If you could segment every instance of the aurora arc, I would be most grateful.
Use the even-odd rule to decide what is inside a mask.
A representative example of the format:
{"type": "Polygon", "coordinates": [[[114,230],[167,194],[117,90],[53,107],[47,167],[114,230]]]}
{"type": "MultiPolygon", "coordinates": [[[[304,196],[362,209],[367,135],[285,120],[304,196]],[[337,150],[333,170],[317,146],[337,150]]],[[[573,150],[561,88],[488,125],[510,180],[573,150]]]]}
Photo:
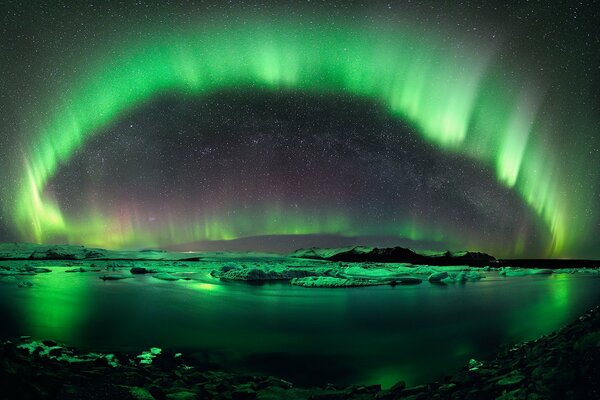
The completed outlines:
{"type": "MultiPolygon", "coordinates": [[[[394,115],[410,123],[424,139],[443,150],[474,158],[493,170],[499,182],[515,190],[546,224],[553,240],[548,245],[548,254],[560,254],[578,235],[567,235],[567,224],[577,223],[568,212],[578,199],[570,194],[565,181],[558,178],[558,167],[544,142],[544,129],[551,129],[551,122],[536,112],[541,99],[535,89],[530,90],[520,82],[509,81],[489,62],[493,52],[483,46],[464,47],[452,46],[433,35],[425,36],[407,29],[389,31],[355,26],[337,27],[315,24],[308,29],[300,23],[243,24],[232,28],[203,27],[196,32],[161,33],[150,40],[127,43],[91,58],[54,101],[54,107],[35,128],[37,133],[25,151],[23,176],[12,208],[15,222],[23,238],[40,242],[60,238],[78,242],[100,244],[109,232],[113,239],[104,243],[115,246],[128,245],[130,237],[141,232],[108,216],[92,212],[87,220],[70,219],[61,212],[60,206],[44,189],[49,180],[92,135],[125,112],[141,105],[160,93],[173,92],[197,96],[228,88],[245,87],[274,90],[293,89],[311,92],[346,93],[380,102],[394,115]]],[[[286,223],[286,213],[277,208],[255,217],[253,233],[262,234],[297,233],[361,233],[342,215],[325,217],[299,213],[286,223]],[[281,223],[272,223],[274,212],[281,223]]],[[[234,222],[212,219],[187,228],[191,240],[229,239],[249,234],[234,222]]],[[[431,235],[431,228],[403,227],[385,227],[386,231],[405,236],[409,230],[415,238],[431,235]]],[[[516,253],[523,239],[515,238],[516,253]]]]}

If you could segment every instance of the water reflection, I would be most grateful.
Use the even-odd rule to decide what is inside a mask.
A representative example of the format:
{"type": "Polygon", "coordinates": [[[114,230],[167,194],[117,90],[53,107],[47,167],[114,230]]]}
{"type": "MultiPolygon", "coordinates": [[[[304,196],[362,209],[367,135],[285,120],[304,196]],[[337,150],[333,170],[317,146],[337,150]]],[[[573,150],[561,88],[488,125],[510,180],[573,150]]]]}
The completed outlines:
{"type": "Polygon", "coordinates": [[[483,280],[462,285],[434,286],[427,283],[415,286],[342,289],[310,289],[291,286],[285,283],[257,285],[221,282],[210,277],[206,270],[189,276],[194,280],[171,282],[160,281],[149,276],[137,276],[122,281],[104,282],[94,273],[66,273],[59,267],[53,272],[30,277],[35,286],[27,290],[3,283],[0,292],[0,337],[24,334],[51,339],[91,350],[104,351],[126,350],[137,351],[154,346],[181,351],[225,368],[279,375],[300,384],[347,383],[381,383],[385,386],[401,380],[414,384],[436,379],[465,364],[470,359],[491,356],[499,347],[534,338],[558,328],[600,302],[600,278],[582,275],[561,275],[518,277],[502,277],[492,274],[483,280]]]}
{"type": "MultiPolygon", "coordinates": [[[[508,337],[513,341],[533,339],[556,329],[570,322],[580,311],[575,311],[579,304],[585,301],[588,295],[581,286],[586,286],[588,282],[583,280],[581,276],[576,276],[565,274],[554,274],[549,276],[531,277],[525,277],[523,281],[516,284],[533,286],[535,288],[527,297],[525,290],[517,292],[522,303],[518,310],[512,313],[509,323],[508,337]]],[[[587,279],[596,279],[594,276],[587,279]]]]}
{"type": "Polygon", "coordinates": [[[89,311],[90,301],[94,294],[90,289],[90,279],[79,279],[72,273],[64,273],[65,269],[60,267],[49,267],[54,272],[29,277],[34,286],[30,289],[17,291],[17,303],[23,310],[22,314],[23,322],[22,332],[40,338],[59,338],[63,341],[69,342],[74,340],[80,336],[89,311]]]}

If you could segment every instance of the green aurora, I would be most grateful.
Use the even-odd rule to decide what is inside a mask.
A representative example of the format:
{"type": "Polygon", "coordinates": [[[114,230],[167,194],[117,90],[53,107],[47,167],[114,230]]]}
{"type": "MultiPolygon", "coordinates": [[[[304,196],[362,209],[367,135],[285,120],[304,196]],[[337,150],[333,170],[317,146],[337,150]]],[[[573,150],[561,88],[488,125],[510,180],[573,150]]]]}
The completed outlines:
{"type": "MultiPolygon", "coordinates": [[[[587,221],[579,214],[571,211],[586,208],[594,188],[583,187],[573,190],[571,177],[581,165],[565,163],[565,153],[551,138],[557,116],[548,111],[540,85],[527,77],[505,76],[502,66],[495,63],[493,46],[466,39],[459,45],[435,34],[425,35],[410,28],[374,28],[356,24],[336,25],[262,21],[229,27],[218,27],[201,24],[194,30],[177,30],[155,33],[151,39],[125,40],[117,45],[110,44],[80,63],[76,75],[55,83],[57,97],[47,100],[48,110],[34,112],[23,157],[23,174],[17,182],[17,193],[6,206],[22,239],[38,242],[60,241],[113,247],[230,239],[253,235],[326,233],[346,235],[385,233],[405,238],[439,240],[453,236],[456,243],[466,245],[455,233],[442,229],[429,221],[415,220],[376,228],[356,226],[343,210],[289,210],[277,204],[249,215],[207,217],[194,221],[176,221],[151,232],[120,215],[108,215],[91,207],[86,218],[72,218],[61,211],[61,206],[45,188],[49,181],[92,136],[124,114],[167,92],[188,96],[201,96],[225,89],[242,87],[264,90],[300,90],[311,93],[344,93],[381,103],[394,115],[410,124],[426,141],[445,151],[467,157],[494,171],[498,182],[516,191],[546,226],[551,240],[545,245],[547,255],[567,255],[586,233],[587,221]]],[[[524,237],[514,237],[508,253],[523,253],[524,237]]]]}

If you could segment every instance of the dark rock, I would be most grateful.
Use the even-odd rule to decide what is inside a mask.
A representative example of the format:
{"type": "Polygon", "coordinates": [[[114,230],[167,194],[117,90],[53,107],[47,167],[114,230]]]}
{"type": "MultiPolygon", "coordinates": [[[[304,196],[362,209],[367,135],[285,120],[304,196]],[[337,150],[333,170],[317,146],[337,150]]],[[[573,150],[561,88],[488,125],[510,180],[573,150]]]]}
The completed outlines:
{"type": "Polygon", "coordinates": [[[270,376],[269,376],[256,385],[260,388],[273,387],[271,386],[289,389],[293,387],[292,383],[282,379],[270,376]]]}
{"type": "Polygon", "coordinates": [[[448,383],[440,386],[439,389],[442,392],[449,392],[455,389],[457,385],[454,383],[448,383]]]}
{"type": "Polygon", "coordinates": [[[118,274],[109,274],[105,275],[101,275],[99,278],[105,281],[108,280],[120,280],[130,278],[130,277],[124,275],[118,274]]]}
{"type": "Polygon", "coordinates": [[[194,400],[198,399],[198,397],[197,393],[190,390],[183,389],[179,389],[171,393],[167,394],[166,394],[165,398],[168,400],[194,400]]]}
{"type": "Polygon", "coordinates": [[[507,386],[514,385],[519,383],[523,381],[525,377],[517,371],[514,371],[501,377],[500,378],[497,382],[498,385],[507,386]]]}
{"type": "Polygon", "coordinates": [[[408,388],[404,389],[400,392],[402,396],[409,396],[417,394],[423,392],[427,390],[427,386],[425,385],[417,385],[419,386],[415,386],[408,388]]]}
{"type": "Polygon", "coordinates": [[[281,387],[270,386],[259,391],[256,398],[258,400],[267,400],[298,399],[307,398],[309,395],[302,396],[295,390],[285,389],[281,387]]]}
{"type": "Polygon", "coordinates": [[[320,391],[318,390],[313,392],[309,399],[313,400],[345,400],[351,398],[351,393],[346,390],[324,390],[320,391]]]}
{"type": "Polygon", "coordinates": [[[381,391],[381,385],[379,384],[374,384],[376,385],[362,386],[357,386],[352,388],[351,391],[354,394],[373,394],[377,393],[381,391]]]}
{"type": "Polygon", "coordinates": [[[422,280],[418,278],[408,277],[404,277],[402,278],[396,279],[397,283],[401,285],[413,285],[422,283],[422,280]]]}
{"type": "Polygon", "coordinates": [[[151,395],[156,399],[165,399],[165,394],[163,389],[160,385],[152,384],[148,386],[147,387],[147,388],[151,395]]]}
{"type": "Polygon", "coordinates": [[[252,384],[246,384],[234,386],[234,389],[231,394],[233,400],[252,400],[256,398],[257,394],[252,384]]]}
{"type": "Polygon", "coordinates": [[[101,270],[101,268],[96,267],[93,265],[92,264],[89,268],[84,266],[77,268],[67,270],[64,272],[100,272],[101,270]]]}
{"type": "Polygon", "coordinates": [[[444,271],[440,271],[442,272],[435,272],[431,274],[428,278],[429,282],[434,283],[438,283],[449,276],[448,272],[444,271]]]}
{"type": "Polygon", "coordinates": [[[136,386],[134,387],[128,387],[129,392],[131,396],[132,400],[155,400],[155,398],[147,389],[143,387],[136,386]]]}
{"type": "Polygon", "coordinates": [[[389,390],[391,391],[389,392],[395,393],[399,392],[406,388],[406,383],[403,381],[398,381],[397,383],[392,386],[389,390]]]}
{"type": "Polygon", "coordinates": [[[133,274],[141,274],[156,273],[156,270],[151,270],[144,267],[133,267],[130,269],[130,273],[133,274]]]}
{"type": "Polygon", "coordinates": [[[48,353],[49,356],[54,357],[58,357],[62,354],[63,350],[61,347],[54,347],[56,348],[52,348],[48,353]]]}

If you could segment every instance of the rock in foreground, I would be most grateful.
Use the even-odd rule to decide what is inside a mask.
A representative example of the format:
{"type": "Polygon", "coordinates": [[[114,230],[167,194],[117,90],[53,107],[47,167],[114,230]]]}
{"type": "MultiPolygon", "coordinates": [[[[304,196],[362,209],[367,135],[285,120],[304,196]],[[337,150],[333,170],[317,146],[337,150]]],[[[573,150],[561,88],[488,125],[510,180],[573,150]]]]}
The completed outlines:
{"type": "Polygon", "coordinates": [[[36,342],[27,337],[20,338],[21,343],[4,342],[0,346],[0,382],[3,399],[111,399],[233,399],[436,399],[600,399],[600,307],[597,307],[563,329],[536,340],[519,345],[500,353],[491,361],[483,362],[472,360],[457,375],[445,377],[444,381],[410,387],[401,382],[384,391],[379,385],[338,387],[330,384],[326,387],[298,388],[280,378],[209,370],[180,354],[153,348],[138,355],[88,353],[84,354],[50,340],[36,342]]]}

